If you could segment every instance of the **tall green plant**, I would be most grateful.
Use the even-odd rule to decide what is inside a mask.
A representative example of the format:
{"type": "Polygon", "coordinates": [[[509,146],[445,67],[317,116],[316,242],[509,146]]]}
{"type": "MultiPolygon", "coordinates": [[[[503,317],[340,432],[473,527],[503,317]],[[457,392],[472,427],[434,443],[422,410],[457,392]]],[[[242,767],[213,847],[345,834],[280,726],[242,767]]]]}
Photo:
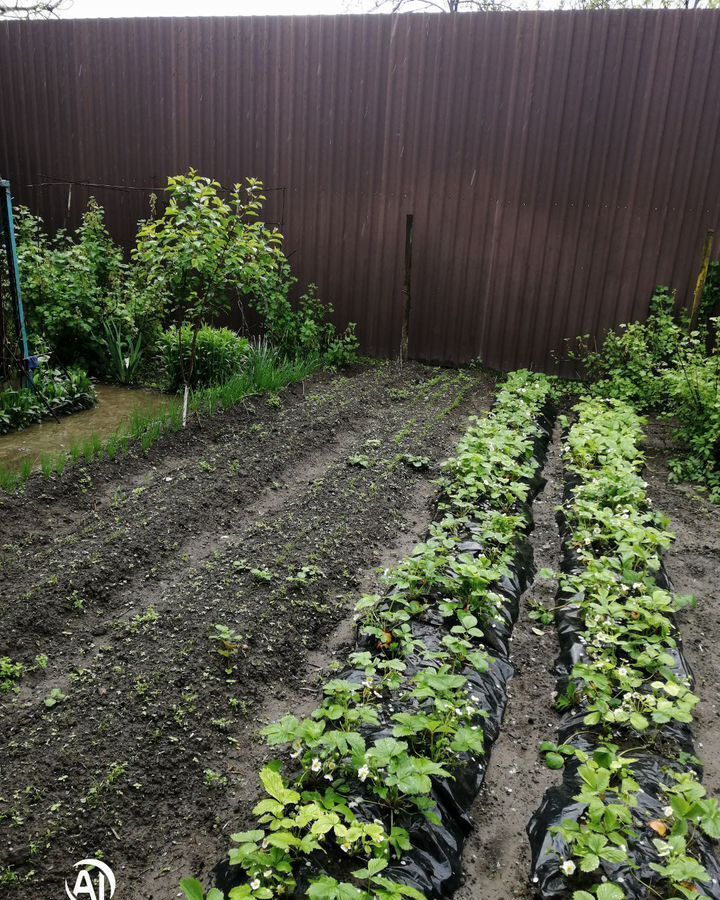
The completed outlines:
{"type": "Polygon", "coordinates": [[[108,341],[107,322],[111,319],[121,331],[125,344],[135,347],[138,343],[151,351],[161,330],[165,312],[161,297],[139,277],[138,271],[123,260],[122,251],[113,241],[105,225],[103,209],[91,197],[80,225],[73,234],[62,229],[50,237],[41,219],[22,206],[15,211],[20,275],[24,296],[27,322],[33,350],[48,350],[61,365],[81,365],[98,375],[118,378],[118,358],[115,352],[115,339],[108,341]]]}
{"type": "Polygon", "coordinates": [[[129,384],[136,381],[142,361],[142,336],[139,334],[133,338],[132,332],[126,329],[121,321],[116,319],[110,319],[103,322],[104,340],[107,355],[114,378],[122,384],[129,384]]]}
{"type": "Polygon", "coordinates": [[[111,279],[118,273],[121,262],[104,228],[101,209],[91,200],[75,239],[62,229],[52,238],[46,234],[42,220],[21,206],[17,210],[17,236],[20,277],[24,295],[28,328],[31,336],[45,340],[62,364],[82,363],[97,371],[102,361],[101,324],[107,312],[105,298],[111,279]]]}
{"type": "Polygon", "coordinates": [[[197,354],[197,337],[203,325],[228,310],[232,295],[249,295],[264,290],[264,281],[276,281],[278,270],[287,264],[280,248],[282,237],[276,230],[267,228],[258,218],[264,199],[261,181],[248,179],[244,188],[235,184],[227,201],[222,196],[219,182],[198,175],[192,168],[188,174],[169,178],[167,190],[169,201],[161,217],[141,224],[132,258],[144,268],[148,283],[164,296],[177,326],[178,352],[184,389],[183,424],[187,421],[188,400],[197,354]],[[182,334],[185,327],[190,328],[191,344],[189,360],[182,351],[182,334]]]}
{"type": "Polygon", "coordinates": [[[163,334],[160,343],[162,362],[166,387],[170,390],[176,391],[183,386],[183,366],[189,368],[193,337],[196,341],[196,356],[193,368],[192,387],[210,387],[223,384],[240,372],[247,357],[249,348],[249,341],[227,328],[217,328],[210,326],[202,326],[195,336],[190,326],[184,326],[180,336],[177,328],[173,327],[163,334]]]}

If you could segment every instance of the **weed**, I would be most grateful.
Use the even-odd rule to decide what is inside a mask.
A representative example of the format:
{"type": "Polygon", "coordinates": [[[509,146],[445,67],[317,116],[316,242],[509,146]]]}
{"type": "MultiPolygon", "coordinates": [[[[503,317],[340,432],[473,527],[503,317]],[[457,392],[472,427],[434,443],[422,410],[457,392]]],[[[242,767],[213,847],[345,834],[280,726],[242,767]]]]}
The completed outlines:
{"type": "Polygon", "coordinates": [[[144,613],[138,614],[131,619],[128,626],[131,631],[136,633],[141,630],[146,631],[149,626],[153,625],[158,621],[160,617],[154,606],[150,605],[144,613]]]}
{"type": "Polygon", "coordinates": [[[256,581],[266,583],[272,582],[276,575],[266,567],[254,568],[250,569],[250,573],[256,581]]]}
{"type": "Polygon", "coordinates": [[[7,693],[18,689],[16,683],[22,678],[25,671],[25,667],[21,662],[14,663],[9,656],[0,657],[0,693],[7,693]]]}
{"type": "Polygon", "coordinates": [[[63,691],[58,688],[53,688],[45,699],[44,703],[46,707],[51,708],[64,701],[67,700],[67,696],[63,691]]]}
{"type": "Polygon", "coordinates": [[[397,456],[397,460],[412,468],[419,470],[426,469],[430,466],[430,459],[425,456],[418,456],[407,453],[404,453],[397,456]]]}
{"type": "Polygon", "coordinates": [[[228,783],[228,778],[210,768],[204,769],[204,782],[206,786],[215,789],[219,789],[227,787],[228,783]]]}
{"type": "Polygon", "coordinates": [[[369,468],[372,464],[368,456],[364,454],[354,454],[347,458],[348,465],[363,468],[369,468]]]}

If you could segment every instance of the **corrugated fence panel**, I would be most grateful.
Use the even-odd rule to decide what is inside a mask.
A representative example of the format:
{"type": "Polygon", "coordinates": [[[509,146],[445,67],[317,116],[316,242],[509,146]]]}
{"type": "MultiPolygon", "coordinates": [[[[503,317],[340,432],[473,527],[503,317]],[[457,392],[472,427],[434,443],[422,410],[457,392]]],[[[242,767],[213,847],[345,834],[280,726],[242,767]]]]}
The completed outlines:
{"type": "Polygon", "coordinates": [[[0,76],[3,102],[0,172],[11,179],[17,196],[54,227],[76,224],[89,195],[99,198],[114,236],[130,246],[138,218],[148,215],[150,192],[161,192],[167,176],[193,167],[228,184],[253,174],[268,186],[267,219],[281,226],[301,287],[312,281],[336,308],[338,322],[356,320],[365,351],[386,356],[397,352],[400,338],[406,214],[415,216],[410,354],[423,359],[462,363],[478,357],[493,367],[550,366],[564,339],[586,332],[598,334],[620,322],[644,315],[654,284],[669,283],[687,303],[698,271],[704,233],[720,219],[720,168],[717,158],[720,118],[720,11],[599,11],[445,15],[89,20],[1,24],[0,76]]]}

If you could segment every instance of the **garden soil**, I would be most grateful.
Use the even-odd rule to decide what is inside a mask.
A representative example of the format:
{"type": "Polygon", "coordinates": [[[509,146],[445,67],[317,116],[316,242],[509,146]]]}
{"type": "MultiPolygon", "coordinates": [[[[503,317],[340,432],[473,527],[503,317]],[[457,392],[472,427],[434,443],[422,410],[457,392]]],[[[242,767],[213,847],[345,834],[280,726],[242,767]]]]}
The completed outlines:
{"type": "MultiPolygon", "coordinates": [[[[16,693],[0,694],[0,884],[3,896],[17,900],[60,899],[75,862],[89,856],[106,859],[119,879],[115,900],[166,900],[179,896],[178,879],[191,874],[208,883],[212,866],[228,851],[230,833],[248,827],[259,790],[257,771],[270,757],[258,729],[288,712],[308,713],[318,704],[320,686],[354,640],[352,609],[360,593],[379,590],[378,568],[398,562],[422,538],[433,513],[434,479],[467,425],[467,416],[487,409],[495,386],[486,374],[384,364],[358,368],[340,377],[319,376],[285,391],[277,402],[259,398],[163,439],[147,453],[74,469],[59,479],[32,478],[21,496],[0,499],[0,654],[32,666],[16,693]],[[231,672],[210,635],[217,623],[235,630],[239,653],[231,672]],[[429,468],[415,468],[409,458],[428,457],[429,468]]],[[[457,900],[526,900],[531,897],[526,823],[557,776],[540,766],[538,742],[553,738],[559,720],[552,707],[558,647],[554,630],[528,618],[530,597],[552,605],[556,582],[538,580],[525,594],[512,642],[513,681],[501,736],[494,746],[486,780],[472,811],[475,828],[464,849],[465,878],[457,900]]],[[[720,795],[720,704],[719,619],[720,534],[718,510],[687,487],[667,484],[667,460],[674,452],[666,425],[649,426],[647,479],[654,504],[670,516],[677,539],[665,562],[677,592],[696,594],[699,606],[679,615],[685,654],[694,671],[701,700],[694,727],[697,748],[706,763],[705,782],[712,795],[720,795]]],[[[562,492],[558,432],[543,472],[549,483],[534,503],[535,530],[531,536],[537,567],[559,567],[559,537],[554,515],[562,492]]]]}
{"type": "Polygon", "coordinates": [[[668,460],[679,452],[673,444],[670,426],[666,423],[653,423],[649,428],[646,448],[648,492],[655,507],[670,518],[670,529],[677,537],[665,558],[665,567],[677,594],[695,596],[698,605],[682,610],[677,619],[683,642],[683,653],[695,677],[695,690],[701,700],[694,711],[692,728],[697,754],[704,763],[703,783],[710,794],[720,800],[720,631],[720,508],[712,504],[688,485],[668,483],[668,460]]]}
{"type": "Polygon", "coordinates": [[[0,500],[0,653],[28,666],[17,693],[0,694],[0,877],[3,895],[16,900],[54,900],[63,896],[65,878],[72,884],[74,863],[86,857],[104,858],[118,877],[115,900],[166,900],[179,895],[179,878],[192,875],[207,880],[211,868],[228,850],[230,834],[247,826],[260,790],[256,773],[269,756],[258,729],[286,712],[308,713],[319,701],[319,685],[353,639],[352,612],[360,592],[379,589],[378,566],[398,562],[424,533],[433,513],[434,479],[467,425],[467,415],[485,411],[491,400],[495,383],[484,373],[379,364],[334,377],[321,376],[284,391],[277,400],[256,398],[222,415],[193,422],[185,432],[165,437],[147,453],[73,469],[58,479],[31,478],[23,494],[0,500]],[[236,658],[228,662],[211,636],[217,624],[233,629],[236,658]]]}

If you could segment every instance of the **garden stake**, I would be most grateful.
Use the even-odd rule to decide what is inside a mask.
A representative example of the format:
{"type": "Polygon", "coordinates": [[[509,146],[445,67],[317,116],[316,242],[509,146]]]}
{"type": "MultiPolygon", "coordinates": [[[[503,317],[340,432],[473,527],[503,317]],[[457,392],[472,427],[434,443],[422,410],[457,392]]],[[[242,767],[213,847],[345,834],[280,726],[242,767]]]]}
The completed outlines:
{"type": "Polygon", "coordinates": [[[411,295],[412,240],[413,222],[413,214],[406,214],[406,221],[405,250],[405,275],[403,291],[403,313],[401,343],[400,354],[400,367],[408,356],[411,295]]]}
{"type": "Polygon", "coordinates": [[[706,234],[703,252],[703,262],[697,280],[694,294],[690,324],[690,330],[691,332],[696,328],[699,309],[703,294],[706,280],[711,259],[715,233],[713,229],[708,229],[706,234]]]}

